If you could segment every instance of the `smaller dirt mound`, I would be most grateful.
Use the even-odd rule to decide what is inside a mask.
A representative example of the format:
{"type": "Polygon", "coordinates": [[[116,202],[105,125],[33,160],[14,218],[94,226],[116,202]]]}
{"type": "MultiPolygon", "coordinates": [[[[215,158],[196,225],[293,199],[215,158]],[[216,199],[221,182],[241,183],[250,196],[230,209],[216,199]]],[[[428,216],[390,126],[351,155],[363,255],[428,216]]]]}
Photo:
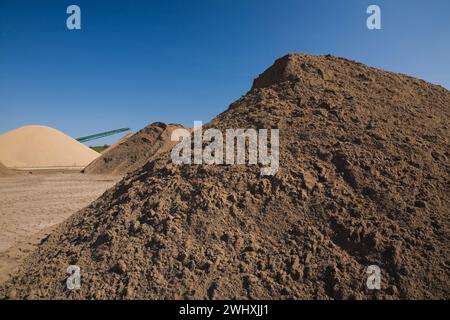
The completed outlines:
{"type": "Polygon", "coordinates": [[[7,176],[11,176],[17,174],[12,170],[11,170],[5,166],[1,163],[0,164],[0,177],[7,176]]]}
{"type": "Polygon", "coordinates": [[[100,153],[102,153],[103,154],[110,151],[115,148],[119,145],[126,141],[135,134],[135,132],[131,132],[129,133],[120,139],[120,140],[108,147],[100,153]]]}
{"type": "Polygon", "coordinates": [[[120,141],[115,145],[104,151],[100,157],[86,167],[82,172],[90,174],[116,174],[118,175],[125,174],[141,167],[149,160],[155,156],[163,152],[169,151],[176,143],[171,141],[171,135],[172,131],[178,128],[183,128],[183,125],[173,124],[167,124],[159,122],[155,122],[146,127],[129,137],[120,141]]]}

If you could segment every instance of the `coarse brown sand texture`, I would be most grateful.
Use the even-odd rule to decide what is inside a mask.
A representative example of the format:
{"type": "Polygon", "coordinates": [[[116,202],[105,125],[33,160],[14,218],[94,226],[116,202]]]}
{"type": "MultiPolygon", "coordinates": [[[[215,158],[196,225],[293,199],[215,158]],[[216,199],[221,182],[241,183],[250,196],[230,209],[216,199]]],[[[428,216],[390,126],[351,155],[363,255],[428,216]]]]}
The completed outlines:
{"type": "Polygon", "coordinates": [[[171,135],[172,131],[178,128],[184,128],[180,125],[170,124],[166,124],[159,122],[155,122],[136,133],[124,139],[117,144],[112,146],[104,152],[101,156],[86,167],[82,172],[90,174],[112,174],[116,175],[125,174],[141,167],[148,161],[160,154],[171,150],[171,149],[176,142],[171,142],[171,135]]]}
{"type": "Polygon", "coordinates": [[[58,169],[83,168],[101,155],[74,139],[55,129],[44,126],[31,125],[29,126],[24,126],[0,135],[0,160],[6,167],[17,169],[58,169]]]}
{"type": "Polygon", "coordinates": [[[251,90],[207,125],[222,130],[229,128],[280,128],[280,169],[275,176],[262,177],[258,166],[232,165],[174,165],[166,153],[131,173],[96,201],[64,222],[27,260],[22,269],[0,291],[3,296],[12,298],[125,299],[141,298],[158,299],[291,299],[396,299],[417,298],[450,299],[449,269],[449,134],[450,92],[439,86],[403,75],[378,70],[343,58],[290,54],[279,60],[255,80],[251,90]],[[81,267],[81,290],[66,290],[66,270],[69,263],[81,267]],[[366,286],[366,268],[369,264],[381,267],[381,290],[369,290],[366,286]]]}

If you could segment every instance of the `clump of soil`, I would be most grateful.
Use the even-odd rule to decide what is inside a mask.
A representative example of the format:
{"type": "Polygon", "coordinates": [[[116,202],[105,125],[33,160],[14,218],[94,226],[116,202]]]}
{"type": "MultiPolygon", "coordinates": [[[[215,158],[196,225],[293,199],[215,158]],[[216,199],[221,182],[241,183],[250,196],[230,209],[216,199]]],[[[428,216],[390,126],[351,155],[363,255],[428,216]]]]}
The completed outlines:
{"type": "Polygon", "coordinates": [[[130,174],[91,205],[66,221],[28,258],[21,271],[0,289],[1,295],[17,298],[73,298],[229,299],[233,298],[266,299],[359,299],[450,298],[449,271],[449,138],[450,92],[441,87],[403,75],[382,71],[348,60],[331,56],[317,56],[290,54],[276,61],[274,65],[256,79],[251,90],[207,125],[224,131],[228,128],[280,128],[280,169],[275,176],[261,176],[259,166],[231,165],[174,165],[165,153],[130,174]],[[80,290],[66,290],[66,270],[69,263],[81,267],[82,284],[80,290]],[[369,290],[366,286],[365,268],[377,264],[381,270],[381,290],[369,290]]]}
{"type": "Polygon", "coordinates": [[[12,170],[11,170],[5,166],[1,163],[0,164],[0,177],[5,176],[11,176],[17,174],[12,170]]]}
{"type": "Polygon", "coordinates": [[[110,174],[119,175],[128,173],[141,167],[148,161],[161,153],[169,151],[177,142],[171,142],[171,135],[172,131],[178,128],[184,128],[180,125],[174,124],[166,124],[159,122],[155,122],[132,135],[123,139],[103,152],[102,155],[86,167],[82,172],[90,174],[110,174]]]}

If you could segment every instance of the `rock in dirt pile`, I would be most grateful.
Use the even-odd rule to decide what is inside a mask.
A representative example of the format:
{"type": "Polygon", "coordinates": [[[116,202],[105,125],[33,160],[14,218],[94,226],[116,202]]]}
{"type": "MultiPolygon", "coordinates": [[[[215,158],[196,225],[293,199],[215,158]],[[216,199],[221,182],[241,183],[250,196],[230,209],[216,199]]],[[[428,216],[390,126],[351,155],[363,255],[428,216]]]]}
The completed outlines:
{"type": "Polygon", "coordinates": [[[184,128],[180,125],[174,124],[166,124],[159,122],[155,122],[106,150],[102,155],[84,169],[83,172],[91,174],[108,174],[121,175],[135,170],[143,166],[146,162],[160,154],[171,150],[171,149],[176,142],[171,142],[171,134],[175,129],[184,128]]]}
{"type": "Polygon", "coordinates": [[[280,128],[280,169],[275,176],[261,177],[257,166],[173,165],[167,153],[134,171],[87,208],[79,212],[59,227],[28,259],[20,272],[0,289],[4,296],[24,298],[98,298],[277,299],[301,298],[310,299],[347,299],[450,298],[449,271],[449,120],[450,92],[441,87],[403,75],[382,71],[343,58],[291,54],[282,58],[256,79],[250,91],[207,125],[223,130],[227,128],[280,128]],[[69,264],[80,265],[82,277],[81,290],[65,290],[66,269],[69,264]],[[377,264],[381,270],[381,290],[369,290],[366,286],[366,267],[377,264]]]}

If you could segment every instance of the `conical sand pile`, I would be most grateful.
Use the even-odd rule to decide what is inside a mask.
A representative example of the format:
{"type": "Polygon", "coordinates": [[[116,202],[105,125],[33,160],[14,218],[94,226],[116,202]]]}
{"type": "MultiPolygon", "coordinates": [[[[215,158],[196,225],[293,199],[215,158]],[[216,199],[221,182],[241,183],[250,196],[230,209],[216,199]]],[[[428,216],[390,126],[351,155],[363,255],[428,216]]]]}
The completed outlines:
{"type": "Polygon", "coordinates": [[[275,176],[261,177],[258,166],[174,165],[166,153],[131,174],[87,208],[66,221],[27,260],[22,270],[0,290],[6,296],[25,298],[260,298],[286,299],[291,298],[324,299],[363,298],[450,298],[449,271],[449,134],[450,92],[440,87],[406,76],[378,70],[341,58],[292,54],[282,58],[256,80],[252,89],[208,125],[223,130],[227,128],[280,128],[280,169],[275,176]],[[65,289],[66,270],[69,263],[81,267],[82,284],[80,291],[65,289]],[[371,264],[381,268],[381,290],[367,290],[365,269],[371,264]]]}
{"type": "Polygon", "coordinates": [[[176,142],[171,142],[171,135],[172,131],[178,128],[184,128],[180,125],[169,125],[157,122],[148,126],[105,151],[102,155],[83,170],[85,173],[100,174],[124,174],[142,167],[148,161],[161,153],[170,151],[173,146],[176,142]]]}
{"type": "Polygon", "coordinates": [[[70,137],[55,129],[43,126],[25,126],[0,135],[0,161],[7,167],[19,169],[39,169],[62,168],[80,168],[84,167],[97,158],[100,154],[94,151],[70,137]]]}

